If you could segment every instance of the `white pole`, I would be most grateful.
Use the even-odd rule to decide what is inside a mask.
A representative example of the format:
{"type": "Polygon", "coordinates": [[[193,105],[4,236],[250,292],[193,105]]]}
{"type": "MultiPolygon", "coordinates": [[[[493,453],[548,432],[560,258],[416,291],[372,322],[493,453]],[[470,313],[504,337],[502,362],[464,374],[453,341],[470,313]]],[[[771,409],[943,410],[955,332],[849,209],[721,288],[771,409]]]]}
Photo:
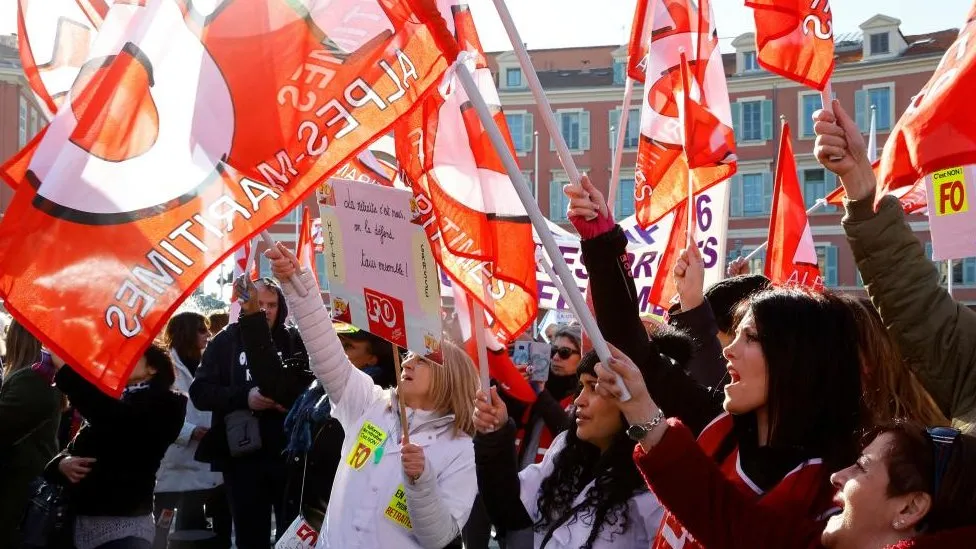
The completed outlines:
{"type": "Polygon", "coordinates": [[[251,240],[251,245],[244,269],[243,274],[249,278],[251,269],[254,262],[257,258],[257,254],[258,242],[255,240],[251,240]]]}
{"type": "MultiPolygon", "coordinates": [[[[266,245],[269,249],[275,247],[275,243],[269,232],[265,230],[260,233],[260,235],[262,240],[266,245]]],[[[299,281],[295,281],[293,285],[299,297],[306,297],[307,291],[304,287],[299,281]]]]}
{"type": "Polygon", "coordinates": [[[534,169],[533,173],[534,179],[534,195],[537,201],[538,200],[539,194],[539,136],[538,131],[534,131],[534,169]]]}
{"type": "Polygon", "coordinates": [[[580,179],[580,175],[567,144],[558,126],[552,109],[539,80],[536,72],[512,19],[511,15],[504,0],[493,0],[497,12],[512,44],[513,48],[537,105],[544,124],[551,138],[554,142],[558,155],[571,183],[578,184],[580,179]]]}
{"type": "Polygon", "coordinates": [[[485,337],[486,321],[484,309],[480,301],[474,299],[470,299],[472,306],[472,314],[474,318],[471,327],[477,347],[481,387],[489,403],[490,401],[490,380],[486,342],[485,337]]]}
{"type": "Polygon", "coordinates": [[[628,123],[628,117],[633,91],[633,80],[627,76],[625,86],[621,112],[618,122],[618,126],[615,145],[616,145],[607,195],[607,204],[610,215],[614,214],[615,199],[619,184],[620,171],[622,166],[622,160],[624,145],[628,123]]]}
{"type": "MultiPolygon", "coordinates": [[[[768,241],[764,242],[754,250],[744,257],[745,262],[750,260],[767,247],[768,241]]],[[[827,204],[826,200],[821,198],[817,200],[815,204],[805,212],[809,215],[827,204]]]]}
{"type": "Polygon", "coordinates": [[[829,113],[833,114],[832,107],[832,83],[828,80],[827,84],[821,92],[821,97],[823,110],[827,111],[829,113]]]}
{"type": "Polygon", "coordinates": [[[873,164],[877,159],[877,130],[876,121],[877,109],[875,105],[871,105],[870,124],[867,155],[868,155],[868,160],[873,164]]]}
{"type": "MultiPolygon", "coordinates": [[[[513,184],[514,189],[522,202],[548,256],[553,259],[553,267],[559,278],[564,281],[575,281],[572,276],[547,225],[546,220],[523,178],[517,163],[506,143],[464,61],[471,56],[462,53],[455,65],[457,75],[483,125],[513,184]]],[[[584,297],[573,282],[565,286],[567,291],[565,296],[579,314],[578,318],[583,328],[589,335],[600,360],[606,364],[611,357],[608,345],[599,330],[595,319],[586,306],[584,297]]],[[[630,396],[621,382],[624,391],[621,397],[622,401],[629,400],[630,396]]]]}
{"type": "Polygon", "coordinates": [[[953,293],[954,286],[953,279],[953,260],[950,259],[946,261],[948,271],[947,290],[950,297],[952,297],[953,293]]]}

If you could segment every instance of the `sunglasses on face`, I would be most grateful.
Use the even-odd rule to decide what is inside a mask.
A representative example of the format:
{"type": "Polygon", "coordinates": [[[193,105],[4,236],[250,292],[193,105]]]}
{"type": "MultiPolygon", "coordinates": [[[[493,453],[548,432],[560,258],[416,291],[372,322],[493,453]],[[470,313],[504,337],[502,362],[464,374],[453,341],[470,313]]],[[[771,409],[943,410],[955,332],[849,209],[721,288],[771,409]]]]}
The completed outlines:
{"type": "Polygon", "coordinates": [[[551,357],[558,355],[559,358],[565,360],[576,354],[580,353],[577,350],[566,347],[561,347],[553,346],[551,349],[551,357]]]}
{"type": "Polygon", "coordinates": [[[929,427],[925,430],[933,445],[933,449],[935,461],[935,470],[933,488],[933,497],[934,499],[937,495],[949,462],[952,453],[954,442],[961,433],[958,429],[943,427],[929,427]]]}

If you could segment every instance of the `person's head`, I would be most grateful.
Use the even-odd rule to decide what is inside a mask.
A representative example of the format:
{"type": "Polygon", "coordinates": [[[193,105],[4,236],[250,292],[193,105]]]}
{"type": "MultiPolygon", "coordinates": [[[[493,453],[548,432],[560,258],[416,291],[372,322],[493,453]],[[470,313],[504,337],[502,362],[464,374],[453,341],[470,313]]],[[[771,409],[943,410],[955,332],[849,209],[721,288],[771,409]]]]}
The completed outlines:
{"type": "Polygon", "coordinates": [[[229,313],[225,311],[212,312],[208,317],[208,321],[210,328],[211,334],[215,335],[228,325],[229,321],[229,313]]]}
{"type": "Polygon", "coordinates": [[[146,350],[130,374],[127,385],[134,385],[140,383],[149,383],[152,387],[165,390],[169,390],[175,382],[175,367],[166,346],[154,340],[146,350]]]}
{"type": "Polygon", "coordinates": [[[21,324],[15,320],[11,320],[5,336],[6,353],[4,363],[3,379],[22,368],[31,366],[41,360],[41,342],[21,324]]]}
{"type": "Polygon", "coordinates": [[[354,366],[360,369],[387,363],[392,358],[389,349],[393,349],[390,344],[366,331],[358,330],[339,334],[346,356],[354,366]]]}
{"type": "Polygon", "coordinates": [[[735,415],[756,414],[759,431],[759,442],[783,448],[803,449],[837,467],[851,461],[858,448],[857,432],[862,422],[860,363],[855,319],[846,303],[829,292],[819,293],[800,288],[776,288],[757,293],[740,307],[735,339],[724,351],[731,381],[725,388],[724,409],[735,415]]]}
{"type": "Polygon", "coordinates": [[[172,316],[166,326],[163,337],[163,342],[166,346],[175,350],[181,358],[195,361],[199,361],[210,337],[210,329],[207,318],[197,312],[185,311],[172,316]]]}
{"type": "Polygon", "coordinates": [[[409,407],[434,411],[443,414],[454,414],[455,418],[454,426],[456,434],[462,432],[473,436],[475,430],[473,421],[474,401],[480,382],[476,367],[463,349],[445,339],[441,344],[442,363],[438,364],[412,353],[403,361],[401,376],[397,388],[397,395],[409,407]]]}
{"type": "Polygon", "coordinates": [[[551,343],[553,340],[554,335],[563,325],[556,323],[552,323],[547,326],[544,330],[545,337],[547,341],[551,343]]]}
{"type": "Polygon", "coordinates": [[[581,329],[577,327],[566,325],[556,330],[550,340],[552,345],[551,352],[551,374],[557,376],[574,376],[577,372],[577,368],[581,358],[581,329]]]}
{"type": "Polygon", "coordinates": [[[870,425],[876,425],[892,421],[897,418],[910,418],[923,424],[935,426],[946,426],[950,423],[912,372],[899,350],[889,331],[885,327],[879,314],[869,299],[856,297],[844,294],[838,296],[849,305],[857,323],[865,406],[871,412],[870,425]]]}
{"type": "Polygon", "coordinates": [[[735,317],[740,304],[751,296],[769,287],[770,283],[766,277],[761,275],[741,275],[724,279],[710,286],[704,293],[713,312],[718,330],[718,337],[724,347],[729,345],[734,337],[734,331],[735,317]]]}
{"type": "Polygon", "coordinates": [[[870,549],[886,546],[912,537],[976,525],[976,438],[948,428],[925,428],[913,423],[895,422],[876,428],[865,438],[870,441],[855,464],[832,475],[831,481],[838,491],[835,501],[842,507],[842,512],[830,518],[822,536],[822,544],[829,549],[870,549]]]}
{"type": "Polygon", "coordinates": [[[258,302],[260,309],[264,311],[266,316],[269,327],[274,328],[276,324],[283,324],[286,314],[283,314],[285,310],[283,295],[278,284],[274,279],[265,277],[259,279],[254,282],[258,295],[258,302]]]}

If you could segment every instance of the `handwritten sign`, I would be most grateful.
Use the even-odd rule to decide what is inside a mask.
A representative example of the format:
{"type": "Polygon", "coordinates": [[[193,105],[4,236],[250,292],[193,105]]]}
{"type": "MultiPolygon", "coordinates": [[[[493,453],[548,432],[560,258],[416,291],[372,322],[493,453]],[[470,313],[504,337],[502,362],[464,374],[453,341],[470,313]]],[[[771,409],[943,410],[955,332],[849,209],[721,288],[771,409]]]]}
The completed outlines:
{"type": "Polygon", "coordinates": [[[441,333],[439,293],[436,265],[423,229],[413,222],[417,215],[417,208],[409,191],[332,178],[320,187],[318,195],[324,242],[323,246],[330,287],[333,319],[359,327],[433,361],[440,361],[441,333]]]}
{"type": "Polygon", "coordinates": [[[925,178],[926,190],[928,197],[928,213],[933,251],[932,259],[938,261],[976,256],[976,239],[973,235],[976,228],[976,209],[970,207],[970,198],[976,190],[976,166],[969,165],[950,168],[934,172],[925,178]]]}

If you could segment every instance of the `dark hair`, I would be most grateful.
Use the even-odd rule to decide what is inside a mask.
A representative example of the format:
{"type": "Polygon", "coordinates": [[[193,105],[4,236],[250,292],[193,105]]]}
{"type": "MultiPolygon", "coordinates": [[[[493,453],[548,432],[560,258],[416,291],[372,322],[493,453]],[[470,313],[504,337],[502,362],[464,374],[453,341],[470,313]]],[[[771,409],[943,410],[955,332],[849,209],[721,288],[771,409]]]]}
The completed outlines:
{"type": "Polygon", "coordinates": [[[143,354],[148,367],[153,368],[156,372],[149,383],[151,387],[158,389],[170,390],[175,382],[175,367],[171,357],[166,347],[161,343],[157,341],[153,341],[143,354]]]}
{"type": "Polygon", "coordinates": [[[839,470],[855,460],[860,448],[859,436],[865,414],[863,407],[857,328],[855,319],[846,303],[828,291],[820,293],[797,287],[765,290],[751,297],[747,305],[740,308],[742,315],[747,310],[752,313],[767,368],[768,443],[770,447],[797,450],[809,458],[821,457],[829,471],[839,470]]]}
{"type": "Polygon", "coordinates": [[[6,353],[3,372],[3,378],[7,378],[11,374],[23,368],[31,366],[40,361],[41,343],[34,335],[21,324],[15,320],[11,320],[6,333],[5,339],[6,353]]]}
{"type": "Polygon", "coordinates": [[[733,331],[735,323],[734,318],[740,304],[751,296],[770,287],[770,281],[765,276],[752,274],[732,277],[722,280],[710,286],[704,293],[713,312],[718,329],[723,332],[729,333],[733,331]]]}
{"type": "Polygon", "coordinates": [[[163,341],[166,346],[175,349],[181,359],[185,358],[198,363],[202,356],[202,350],[199,345],[199,330],[209,330],[209,321],[201,314],[189,310],[175,315],[170,319],[165,328],[163,341]]]}
{"type": "Polygon", "coordinates": [[[876,428],[864,439],[868,440],[885,433],[892,435],[892,442],[887,449],[885,457],[889,477],[888,496],[894,497],[917,492],[923,492],[933,496],[931,508],[920,525],[929,533],[976,525],[976,438],[963,434],[958,435],[949,450],[948,462],[937,494],[933,494],[936,469],[934,444],[923,426],[908,421],[897,421],[876,428]]]}
{"type": "Polygon", "coordinates": [[[212,334],[216,334],[229,324],[229,314],[225,311],[212,312],[208,317],[208,321],[210,328],[212,334]]]}
{"type": "Polygon", "coordinates": [[[553,335],[552,341],[554,342],[556,338],[563,337],[572,340],[576,346],[577,350],[582,350],[581,342],[582,338],[580,326],[564,325],[557,329],[557,330],[553,335]]]}
{"type": "MultiPolygon", "coordinates": [[[[634,442],[627,437],[623,426],[616,434],[607,450],[603,453],[594,445],[578,438],[575,427],[571,426],[566,432],[565,448],[556,455],[552,473],[542,481],[540,488],[539,506],[541,517],[534,527],[538,532],[546,532],[543,545],[550,539],[554,531],[565,523],[572,524],[580,520],[592,525],[589,535],[582,549],[590,549],[603,528],[607,528],[611,538],[616,534],[624,533],[630,527],[627,512],[628,502],[633,495],[647,490],[646,486],[632,459],[634,442]],[[573,501],[591,481],[595,482],[580,504],[574,506],[573,501]]],[[[577,375],[587,374],[595,376],[594,367],[598,360],[592,350],[581,360],[577,375]]]]}

